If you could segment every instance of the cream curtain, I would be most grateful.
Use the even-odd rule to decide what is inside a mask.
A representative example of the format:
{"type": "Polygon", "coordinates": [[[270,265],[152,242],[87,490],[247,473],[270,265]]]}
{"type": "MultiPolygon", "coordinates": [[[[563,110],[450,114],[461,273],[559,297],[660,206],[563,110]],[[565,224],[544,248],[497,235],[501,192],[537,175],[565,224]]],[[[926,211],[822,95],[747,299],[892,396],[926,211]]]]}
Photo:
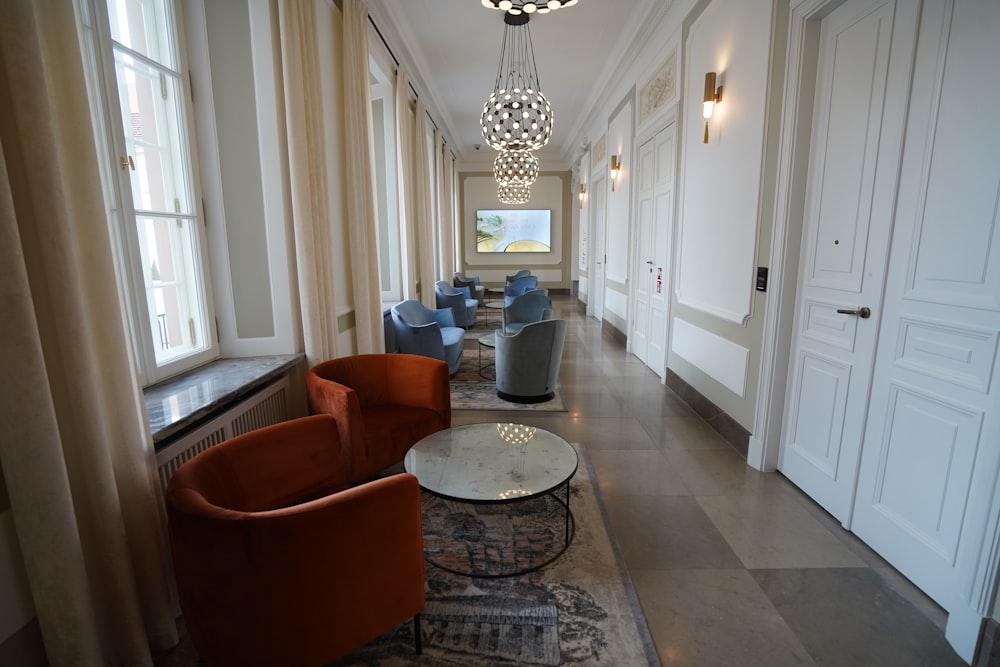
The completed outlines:
{"type": "Polygon", "coordinates": [[[439,177],[439,200],[440,222],[442,231],[441,238],[441,245],[442,265],[441,274],[444,279],[449,279],[459,268],[457,257],[457,247],[458,231],[454,214],[452,180],[453,182],[453,163],[450,153],[439,132],[438,148],[437,149],[440,167],[438,171],[439,177]]]}
{"type": "Polygon", "coordinates": [[[409,103],[409,84],[407,72],[400,65],[396,73],[395,108],[395,121],[397,154],[397,176],[399,203],[400,227],[402,240],[401,247],[404,299],[417,299],[417,257],[418,249],[414,216],[413,137],[414,115],[409,103]]]}
{"type": "Polygon", "coordinates": [[[436,269],[434,254],[433,215],[431,189],[432,185],[427,140],[427,117],[425,104],[418,97],[415,108],[413,139],[413,159],[415,215],[418,256],[418,274],[420,282],[420,301],[432,309],[436,307],[434,288],[436,269]]]}
{"type": "Polygon", "coordinates": [[[151,651],[177,643],[164,512],[143,404],[131,357],[99,172],[100,154],[94,141],[74,4],[60,0],[6,0],[0,4],[0,367],[4,370],[0,398],[0,460],[34,604],[50,665],[152,665],[151,651]]]}
{"type": "Polygon", "coordinates": [[[328,195],[328,168],[324,151],[326,143],[318,44],[316,33],[317,16],[313,0],[282,0],[278,4],[289,168],[298,284],[305,352],[309,366],[338,356],[337,305],[333,282],[333,250],[332,221],[328,195]]]}
{"type": "Polygon", "coordinates": [[[373,136],[371,114],[370,75],[367,38],[368,10],[361,0],[343,0],[343,42],[346,166],[346,206],[351,258],[361,260],[352,262],[351,271],[355,313],[357,348],[359,353],[385,352],[381,303],[381,288],[378,257],[377,220],[374,186],[375,181],[373,136]]]}

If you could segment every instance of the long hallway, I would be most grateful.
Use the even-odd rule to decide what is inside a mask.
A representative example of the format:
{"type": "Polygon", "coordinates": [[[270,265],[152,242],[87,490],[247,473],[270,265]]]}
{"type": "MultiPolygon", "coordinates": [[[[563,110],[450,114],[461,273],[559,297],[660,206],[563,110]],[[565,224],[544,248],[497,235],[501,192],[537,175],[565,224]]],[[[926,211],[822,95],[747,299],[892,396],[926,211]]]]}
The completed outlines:
{"type": "MultiPolygon", "coordinates": [[[[964,665],[944,639],[945,612],[778,473],[759,473],[746,465],[745,460],[620,343],[603,334],[597,320],[587,317],[576,297],[554,296],[555,316],[570,321],[560,376],[568,412],[518,413],[519,421],[547,429],[586,447],[662,665],[758,665],[933,666],[964,665]]],[[[511,412],[453,411],[453,425],[511,419],[511,412]]]]}

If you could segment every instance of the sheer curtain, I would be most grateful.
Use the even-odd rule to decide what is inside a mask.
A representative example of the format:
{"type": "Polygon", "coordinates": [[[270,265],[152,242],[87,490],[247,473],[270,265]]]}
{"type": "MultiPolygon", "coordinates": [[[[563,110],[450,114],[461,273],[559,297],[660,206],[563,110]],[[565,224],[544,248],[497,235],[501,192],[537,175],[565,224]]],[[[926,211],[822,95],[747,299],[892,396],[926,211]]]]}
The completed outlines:
{"type": "Polygon", "coordinates": [[[361,0],[343,0],[343,46],[346,160],[346,205],[351,257],[360,260],[352,262],[351,270],[358,353],[385,352],[384,342],[379,262],[369,260],[379,256],[377,236],[377,220],[374,190],[374,151],[371,112],[370,73],[367,37],[368,27],[368,9],[361,0]]]}
{"type": "Polygon", "coordinates": [[[74,4],[60,0],[6,0],[0,4],[0,314],[0,367],[5,377],[0,392],[0,458],[21,551],[49,662],[54,665],[152,665],[151,650],[165,648],[177,642],[164,511],[144,409],[130,350],[99,171],[100,154],[94,140],[74,4]]]}
{"type": "Polygon", "coordinates": [[[435,172],[435,185],[438,195],[438,217],[440,229],[440,247],[439,251],[440,265],[438,272],[442,279],[449,280],[456,269],[454,247],[455,232],[451,215],[450,196],[450,188],[447,178],[449,163],[447,156],[442,133],[438,130],[435,134],[435,153],[437,157],[437,168],[435,172]]]}
{"type": "Polygon", "coordinates": [[[427,117],[425,104],[418,97],[415,108],[413,139],[413,160],[412,165],[414,176],[416,236],[418,255],[418,272],[420,283],[420,301],[431,308],[436,308],[434,288],[436,269],[434,258],[434,249],[433,216],[431,190],[431,173],[429,163],[429,152],[427,144],[427,117]]]}
{"type": "Polygon", "coordinates": [[[333,283],[333,251],[332,222],[327,190],[328,172],[324,150],[326,139],[316,28],[317,19],[314,1],[283,0],[278,4],[290,186],[299,296],[306,358],[310,366],[338,356],[337,304],[333,283]]]}
{"type": "Polygon", "coordinates": [[[413,120],[414,116],[409,104],[409,82],[407,72],[399,65],[396,74],[395,107],[395,124],[398,155],[397,160],[397,176],[398,184],[400,225],[402,240],[402,249],[404,299],[417,299],[417,251],[416,228],[414,220],[414,198],[413,141],[414,143],[413,120]]]}

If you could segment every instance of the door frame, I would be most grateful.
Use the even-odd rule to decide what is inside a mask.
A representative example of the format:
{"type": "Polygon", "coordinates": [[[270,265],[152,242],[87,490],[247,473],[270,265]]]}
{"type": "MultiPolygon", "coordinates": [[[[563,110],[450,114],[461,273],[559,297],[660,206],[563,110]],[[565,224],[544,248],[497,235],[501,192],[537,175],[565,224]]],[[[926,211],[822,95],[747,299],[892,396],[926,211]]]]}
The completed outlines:
{"type": "MultiPolygon", "coordinates": [[[[756,410],[747,459],[748,465],[762,471],[776,471],[780,448],[786,402],[786,381],[790,364],[789,354],[794,333],[793,322],[797,293],[803,216],[806,194],[821,19],[846,0],[802,0],[790,7],[785,76],[780,129],[774,223],[771,239],[769,276],[772,292],[766,303],[756,410]]],[[[972,664],[986,620],[990,616],[1000,567],[1000,532],[999,528],[983,538],[978,575],[963,591],[955,591],[956,598],[962,598],[962,603],[949,610],[945,636],[959,655],[972,664]]]]}

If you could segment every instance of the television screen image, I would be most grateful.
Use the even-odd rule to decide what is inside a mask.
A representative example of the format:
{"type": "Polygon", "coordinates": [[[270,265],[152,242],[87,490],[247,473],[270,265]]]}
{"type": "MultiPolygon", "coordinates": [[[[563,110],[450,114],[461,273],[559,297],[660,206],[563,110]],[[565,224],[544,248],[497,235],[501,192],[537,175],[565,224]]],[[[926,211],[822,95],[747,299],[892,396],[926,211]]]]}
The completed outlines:
{"type": "Polygon", "coordinates": [[[545,210],[478,210],[476,216],[477,251],[481,253],[512,252],[551,252],[551,210],[545,210]]]}

